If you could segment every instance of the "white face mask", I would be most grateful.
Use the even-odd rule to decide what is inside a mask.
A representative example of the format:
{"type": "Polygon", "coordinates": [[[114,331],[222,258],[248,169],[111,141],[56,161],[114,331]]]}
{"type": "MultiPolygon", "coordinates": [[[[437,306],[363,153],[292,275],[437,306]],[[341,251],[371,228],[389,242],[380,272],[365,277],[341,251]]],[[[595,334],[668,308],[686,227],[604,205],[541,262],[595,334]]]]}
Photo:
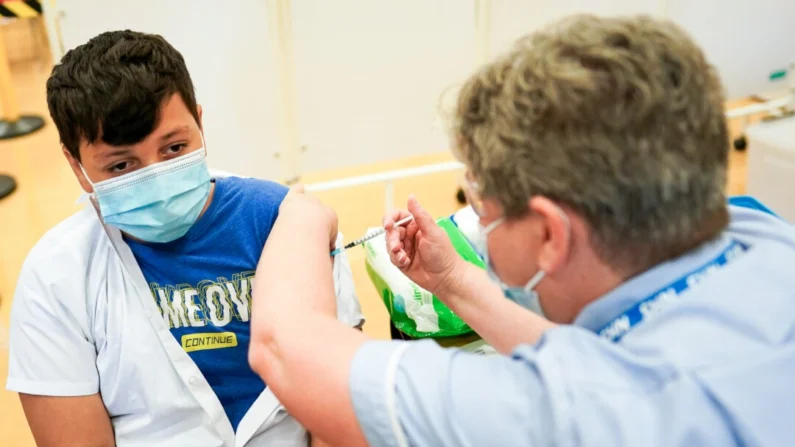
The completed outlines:
{"type": "Polygon", "coordinates": [[[489,277],[498,284],[507,298],[515,302],[521,306],[534,312],[543,317],[544,313],[541,307],[538,294],[534,289],[545,276],[545,272],[540,270],[522,287],[511,287],[507,285],[499,278],[490,261],[488,245],[488,234],[505,221],[505,218],[500,218],[485,227],[481,226],[481,234],[480,235],[484,249],[484,259],[489,277]]]}
{"type": "MultiPolygon", "coordinates": [[[[535,289],[547,273],[543,270],[538,270],[523,287],[511,287],[504,283],[499,277],[493,267],[490,260],[488,246],[488,236],[496,227],[505,222],[505,218],[499,218],[488,225],[484,227],[480,226],[480,234],[484,255],[484,260],[487,266],[487,271],[491,279],[498,284],[507,298],[515,302],[521,306],[534,312],[545,318],[545,314],[540,304],[539,296],[535,289]]],[[[567,227],[567,238],[570,238],[571,230],[571,226],[568,217],[560,208],[559,212],[567,227]]]]}

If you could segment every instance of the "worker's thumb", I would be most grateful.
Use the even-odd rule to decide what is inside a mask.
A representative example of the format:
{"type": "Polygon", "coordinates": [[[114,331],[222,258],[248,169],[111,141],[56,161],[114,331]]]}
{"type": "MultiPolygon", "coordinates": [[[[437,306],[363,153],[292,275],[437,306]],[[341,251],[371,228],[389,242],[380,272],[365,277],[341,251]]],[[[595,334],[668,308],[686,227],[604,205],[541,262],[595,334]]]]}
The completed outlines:
{"type": "Polygon", "coordinates": [[[305,193],[305,188],[303,184],[296,184],[290,187],[290,191],[296,193],[301,194],[305,193]]]}
{"type": "Polygon", "coordinates": [[[421,231],[426,234],[430,234],[435,231],[438,227],[434,219],[420,204],[416,198],[413,195],[409,197],[408,204],[408,210],[412,215],[418,226],[421,231]]]}

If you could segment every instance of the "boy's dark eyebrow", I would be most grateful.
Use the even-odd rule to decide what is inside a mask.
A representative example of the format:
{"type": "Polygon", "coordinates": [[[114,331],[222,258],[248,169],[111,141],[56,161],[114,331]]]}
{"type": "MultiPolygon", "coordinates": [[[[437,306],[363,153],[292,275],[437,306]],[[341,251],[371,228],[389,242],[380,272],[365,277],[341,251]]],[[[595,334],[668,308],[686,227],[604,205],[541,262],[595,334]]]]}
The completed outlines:
{"type": "Polygon", "coordinates": [[[111,150],[107,152],[98,154],[102,159],[107,159],[118,156],[127,155],[131,152],[129,148],[122,147],[118,147],[111,150]]]}
{"type": "MultiPolygon", "coordinates": [[[[102,159],[108,159],[113,157],[125,155],[129,155],[131,151],[129,147],[114,147],[114,148],[104,153],[99,153],[96,155],[102,159]]],[[[161,142],[164,142],[183,132],[186,132],[190,130],[189,126],[186,125],[177,127],[160,137],[161,142]]]]}
{"type": "Polygon", "coordinates": [[[185,125],[187,126],[181,126],[176,128],[161,136],[160,141],[164,142],[169,139],[182,132],[188,131],[189,130],[189,126],[185,125]]]}

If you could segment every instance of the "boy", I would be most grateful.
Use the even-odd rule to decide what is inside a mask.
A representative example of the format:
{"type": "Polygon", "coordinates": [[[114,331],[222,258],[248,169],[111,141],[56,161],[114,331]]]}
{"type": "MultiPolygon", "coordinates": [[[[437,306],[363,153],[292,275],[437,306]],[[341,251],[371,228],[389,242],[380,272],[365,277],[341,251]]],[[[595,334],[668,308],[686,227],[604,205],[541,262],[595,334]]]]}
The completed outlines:
{"type": "MultiPolygon", "coordinates": [[[[93,205],[53,228],[34,248],[22,268],[12,312],[8,390],[18,392],[37,445],[255,446],[307,444],[307,433],[281,406],[265,383],[250,369],[247,354],[250,336],[251,296],[256,265],[287,189],[272,182],[231,177],[214,179],[207,169],[200,108],[183,57],[160,36],[124,31],[104,33],[66,54],[47,82],[48,107],[60,134],[64,155],[93,205]]],[[[339,319],[352,326],[361,326],[362,318],[346,257],[338,257],[334,267],[339,319]]]]}

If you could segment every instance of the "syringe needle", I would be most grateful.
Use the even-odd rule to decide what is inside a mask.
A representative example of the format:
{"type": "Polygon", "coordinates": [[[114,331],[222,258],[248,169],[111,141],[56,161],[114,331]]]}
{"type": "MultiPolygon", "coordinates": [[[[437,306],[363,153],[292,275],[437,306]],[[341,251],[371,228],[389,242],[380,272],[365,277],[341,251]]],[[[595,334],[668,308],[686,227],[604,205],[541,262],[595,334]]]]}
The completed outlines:
{"type": "MultiPolygon", "coordinates": [[[[331,251],[330,256],[335,256],[348,249],[352,248],[378,236],[388,231],[384,228],[381,228],[377,230],[347,244],[343,247],[331,251]]],[[[413,219],[413,215],[409,215],[409,216],[396,222],[395,226],[403,225],[409,222],[413,219]]]]}

